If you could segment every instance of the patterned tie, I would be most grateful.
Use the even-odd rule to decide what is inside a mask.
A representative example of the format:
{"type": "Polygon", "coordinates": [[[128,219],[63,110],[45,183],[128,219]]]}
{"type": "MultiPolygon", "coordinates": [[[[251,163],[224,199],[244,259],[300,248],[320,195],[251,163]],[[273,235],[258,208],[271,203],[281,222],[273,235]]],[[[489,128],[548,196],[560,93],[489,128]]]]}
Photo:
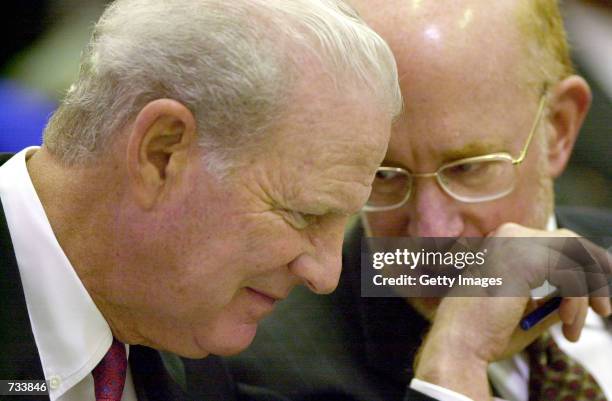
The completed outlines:
{"type": "Polygon", "coordinates": [[[113,338],[113,343],[106,354],[96,367],[92,371],[94,382],[96,401],[120,401],[121,399],[126,378],[127,364],[125,345],[113,338]]]}
{"type": "Polygon", "coordinates": [[[527,348],[530,364],[529,395],[529,401],[581,401],[585,400],[594,401],[606,401],[603,391],[596,381],[581,364],[572,359],[559,348],[550,334],[546,333],[527,348]]]}

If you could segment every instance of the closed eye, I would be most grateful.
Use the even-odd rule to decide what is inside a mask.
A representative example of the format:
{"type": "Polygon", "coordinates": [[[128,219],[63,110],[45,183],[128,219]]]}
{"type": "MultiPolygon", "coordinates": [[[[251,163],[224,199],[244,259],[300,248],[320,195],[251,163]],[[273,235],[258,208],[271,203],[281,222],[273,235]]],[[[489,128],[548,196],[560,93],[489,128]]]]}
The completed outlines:
{"type": "Polygon", "coordinates": [[[375,180],[384,181],[390,181],[397,178],[398,177],[405,175],[395,171],[378,170],[375,175],[375,180]]]}
{"type": "Polygon", "coordinates": [[[296,211],[290,210],[282,210],[283,217],[296,229],[300,230],[304,229],[310,225],[315,222],[318,216],[317,215],[302,213],[296,211]]]}

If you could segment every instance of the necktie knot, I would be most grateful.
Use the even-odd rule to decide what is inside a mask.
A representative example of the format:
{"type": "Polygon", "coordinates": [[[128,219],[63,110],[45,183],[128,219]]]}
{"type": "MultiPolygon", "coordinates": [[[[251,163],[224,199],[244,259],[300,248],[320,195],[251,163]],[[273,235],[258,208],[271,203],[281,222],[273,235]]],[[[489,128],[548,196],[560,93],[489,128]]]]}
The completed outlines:
{"type": "Polygon", "coordinates": [[[125,383],[127,368],[127,361],[125,345],[113,338],[113,343],[103,358],[92,371],[94,382],[96,401],[120,401],[122,396],[123,390],[125,383]]]}

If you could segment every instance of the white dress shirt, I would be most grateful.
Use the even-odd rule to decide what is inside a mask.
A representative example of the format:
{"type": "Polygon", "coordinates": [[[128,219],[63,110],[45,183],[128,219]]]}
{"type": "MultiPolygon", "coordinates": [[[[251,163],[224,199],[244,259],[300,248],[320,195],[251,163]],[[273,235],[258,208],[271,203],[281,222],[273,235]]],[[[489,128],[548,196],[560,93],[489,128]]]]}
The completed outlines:
{"type": "MultiPolygon", "coordinates": [[[[23,286],[29,317],[45,378],[49,383],[49,393],[51,401],[95,401],[94,384],[91,372],[109,349],[113,338],[109,326],[89,295],[57,241],[32,183],[26,167],[26,159],[39,148],[29,147],[20,152],[0,167],[0,197],[4,210],[23,286]]],[[[122,401],[137,401],[130,370],[128,366],[127,379],[123,394],[122,401]]]]}

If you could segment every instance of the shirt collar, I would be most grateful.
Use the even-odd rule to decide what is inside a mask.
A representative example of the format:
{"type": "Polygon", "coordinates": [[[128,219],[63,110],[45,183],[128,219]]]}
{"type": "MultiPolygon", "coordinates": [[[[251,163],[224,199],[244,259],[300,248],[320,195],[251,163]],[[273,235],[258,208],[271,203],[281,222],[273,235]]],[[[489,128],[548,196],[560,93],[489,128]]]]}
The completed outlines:
{"type": "Polygon", "coordinates": [[[558,227],[558,226],[555,214],[551,214],[547,222],[546,229],[546,231],[553,231],[557,229],[558,227]]]}
{"type": "Polygon", "coordinates": [[[33,333],[45,376],[49,383],[51,401],[55,400],[83,379],[100,361],[112,343],[112,334],[110,328],[78,277],[71,264],[58,243],[27,171],[26,161],[39,147],[32,147],[22,150],[0,168],[0,194],[21,277],[33,333]]]}

